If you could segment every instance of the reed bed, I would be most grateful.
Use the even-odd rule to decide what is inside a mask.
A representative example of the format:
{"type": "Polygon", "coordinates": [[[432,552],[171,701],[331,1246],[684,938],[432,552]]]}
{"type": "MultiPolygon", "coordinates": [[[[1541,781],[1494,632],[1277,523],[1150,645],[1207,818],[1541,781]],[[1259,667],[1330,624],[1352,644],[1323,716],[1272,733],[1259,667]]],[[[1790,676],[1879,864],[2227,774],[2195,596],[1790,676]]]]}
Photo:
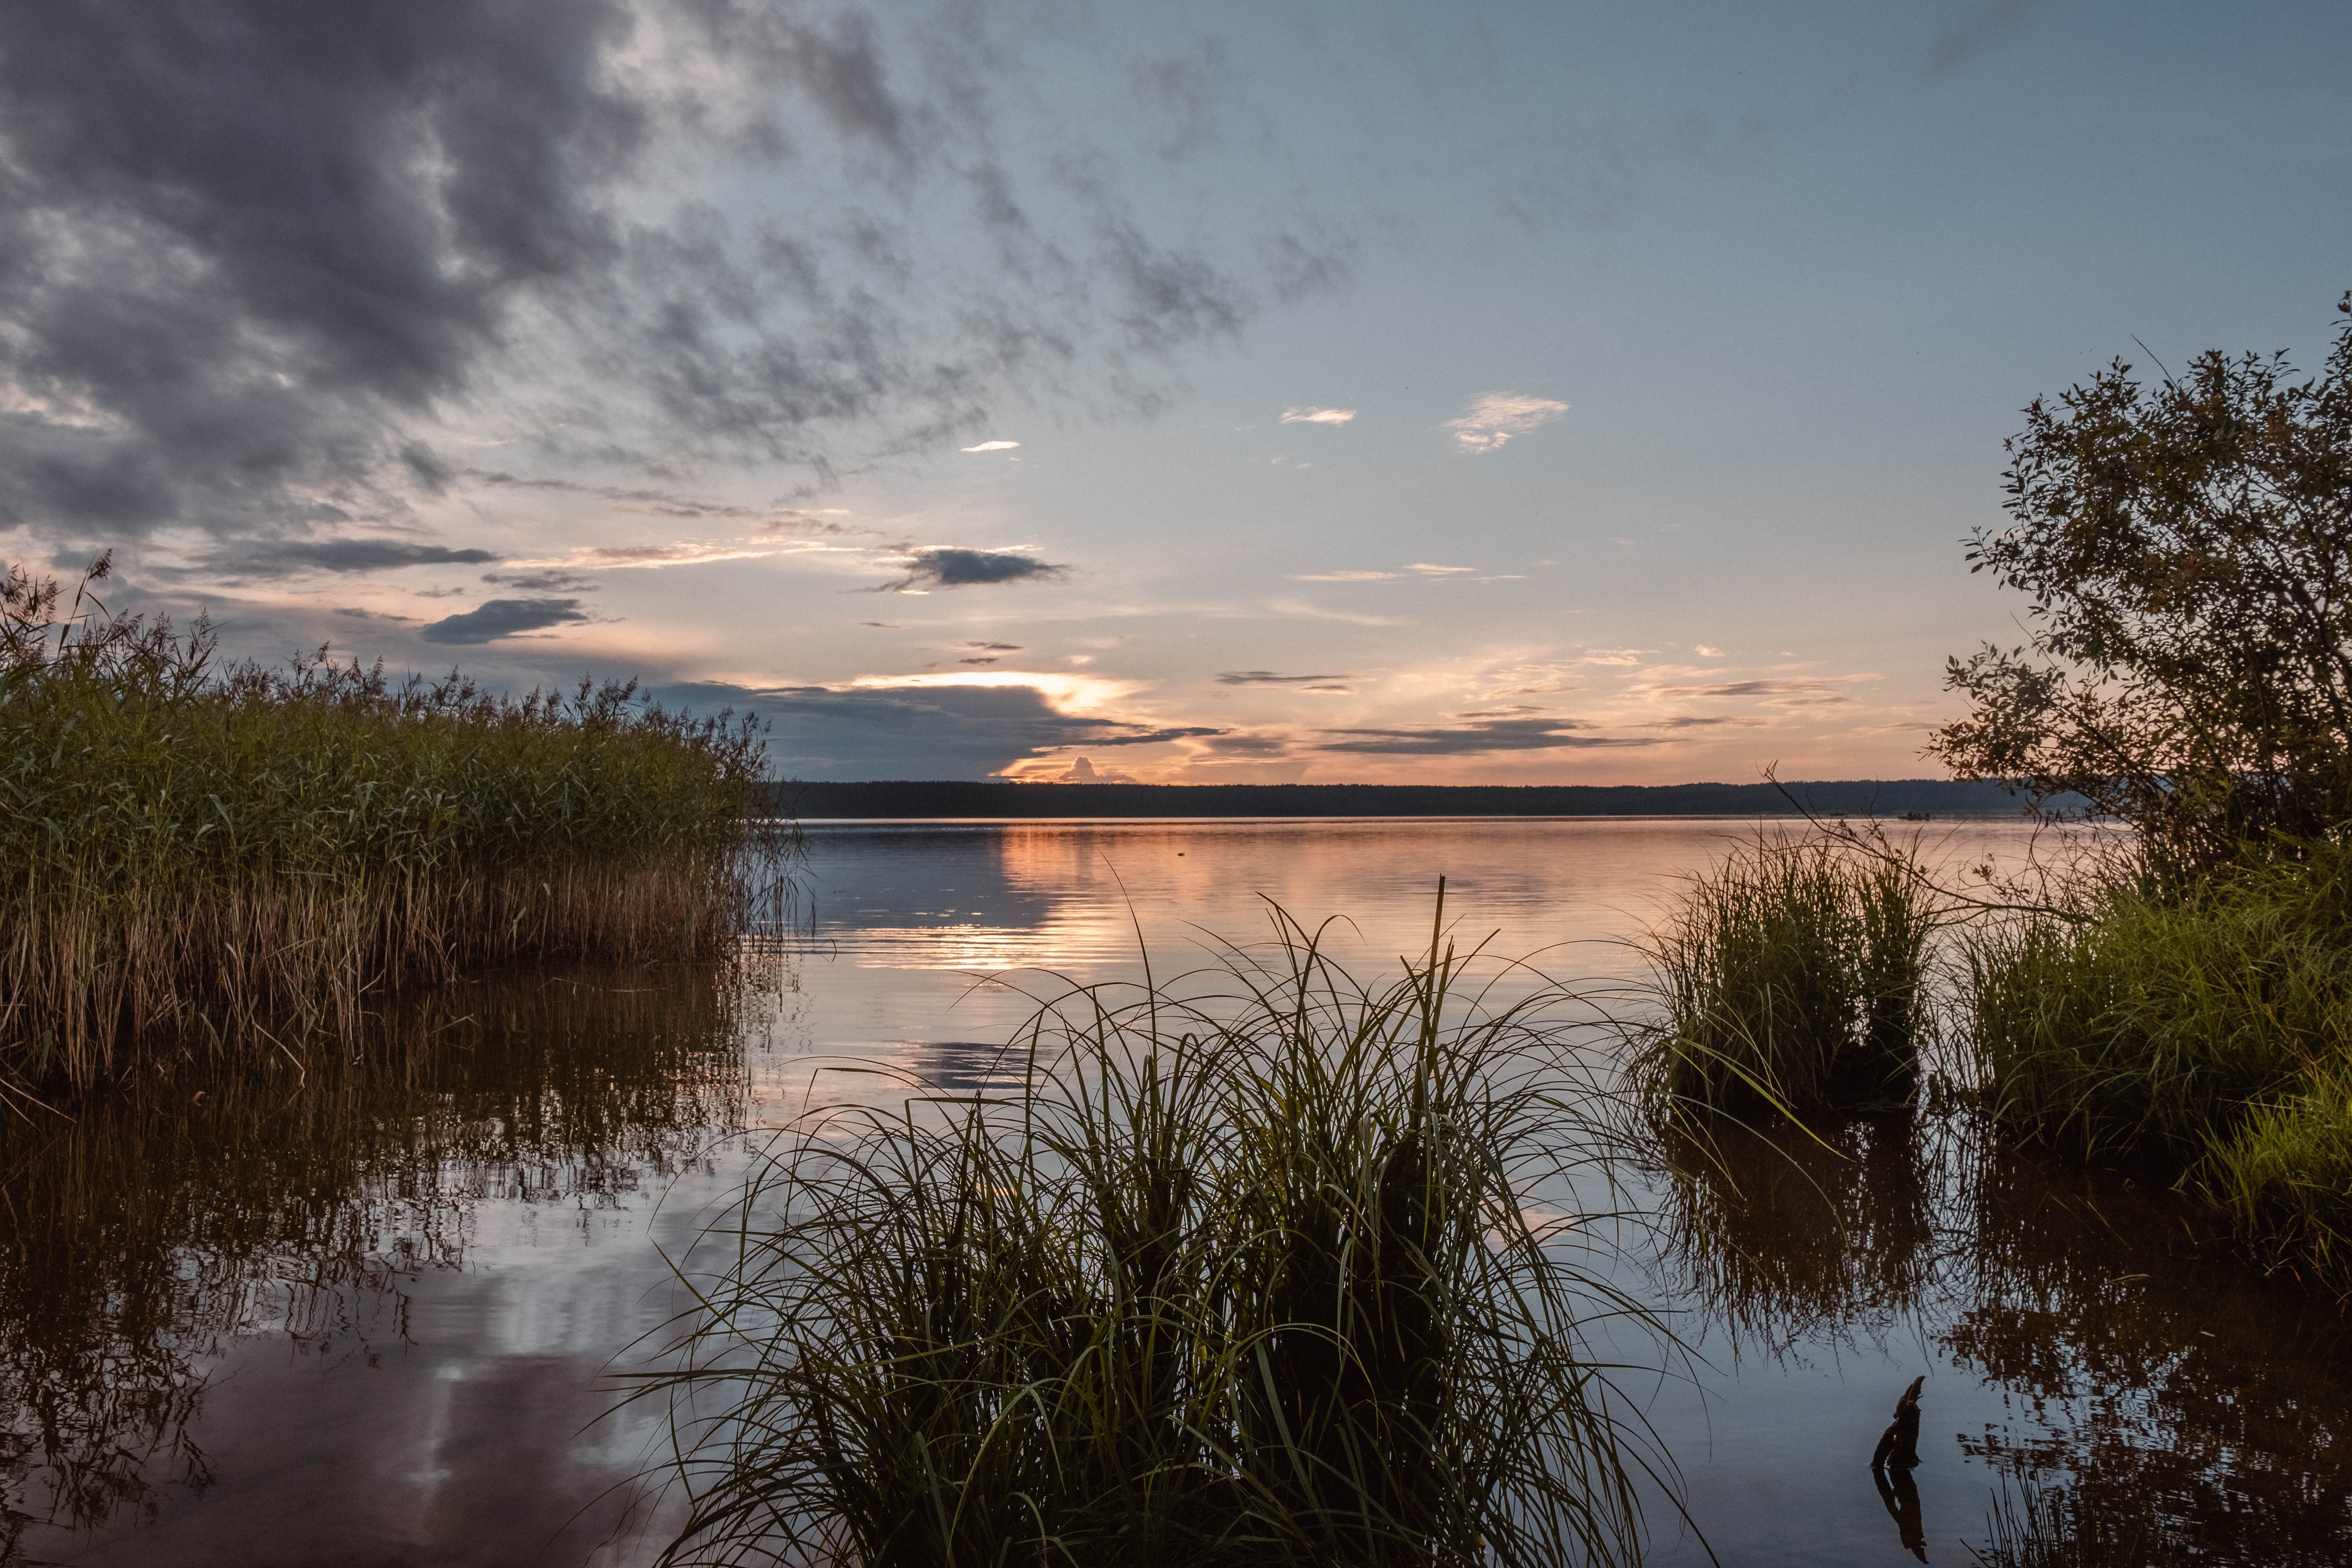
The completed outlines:
{"type": "Polygon", "coordinates": [[[1769,1108],[1799,1112],[1903,1103],[1916,1086],[1920,1044],[1931,1030],[1927,959],[1937,912],[1929,885],[1906,850],[1864,853],[1841,838],[1759,836],[1693,879],[1679,908],[1645,944],[1659,1020],[1634,1058],[1633,1073],[1654,1103],[1738,1114],[1769,1108]]]}
{"type": "Polygon", "coordinates": [[[695,722],[652,707],[618,682],[509,700],[457,678],[403,680],[318,656],[279,670],[219,660],[211,631],[108,615],[91,595],[108,574],[102,559],[72,600],[14,570],[0,585],[0,1069],[20,1085],[60,1079],[81,1088],[173,1056],[293,1052],[311,1035],[352,1039],[365,1008],[388,992],[512,960],[686,958],[719,952],[761,888],[761,831],[754,815],[761,747],[753,724],[726,716],[695,722]]]}
{"type": "Polygon", "coordinates": [[[1643,1495],[1673,1497],[1672,1472],[1591,1336],[1598,1326],[1664,1338],[1654,1318],[1611,1289],[1580,1249],[1603,1245],[1589,1216],[1546,1214],[1529,1194],[1571,1170],[1605,1171],[1610,1132],[1590,1100],[1565,1097],[1557,1037],[1535,1010],[1460,1008],[1461,960],[1438,945],[1389,985],[1360,986],[1286,921],[1277,957],[1234,955],[1214,987],[1079,988],[1040,1010],[1004,1059],[1001,1090],[817,1116],[774,1148],[729,1228],[705,1238],[727,1248],[670,1363],[637,1395],[670,1399],[690,1518],[666,1563],[855,1562],[874,1568],[976,1564],[1612,1563],[1639,1560],[1643,1495]]]}

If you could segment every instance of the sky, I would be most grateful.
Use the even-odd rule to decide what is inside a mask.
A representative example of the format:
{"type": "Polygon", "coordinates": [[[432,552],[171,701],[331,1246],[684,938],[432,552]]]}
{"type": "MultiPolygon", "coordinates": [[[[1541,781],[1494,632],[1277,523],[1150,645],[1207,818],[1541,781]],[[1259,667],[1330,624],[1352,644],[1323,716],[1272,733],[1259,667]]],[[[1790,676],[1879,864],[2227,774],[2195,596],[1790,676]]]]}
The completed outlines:
{"type": "Polygon", "coordinates": [[[112,549],[111,610],[212,620],[226,656],[278,661],[316,650],[514,689],[633,678],[666,703],[759,713],[779,777],[1542,784],[1925,776],[1948,657],[2026,637],[2026,605],[1967,570],[1964,539],[2000,523],[2002,447],[2027,405],[2123,358],[2151,376],[2206,348],[2276,350],[2317,369],[2352,279],[2352,47],[2340,5],[1990,3],[1861,5],[766,3],[762,0],[55,0],[0,12],[0,545],[26,572],[67,576],[112,549]]]}

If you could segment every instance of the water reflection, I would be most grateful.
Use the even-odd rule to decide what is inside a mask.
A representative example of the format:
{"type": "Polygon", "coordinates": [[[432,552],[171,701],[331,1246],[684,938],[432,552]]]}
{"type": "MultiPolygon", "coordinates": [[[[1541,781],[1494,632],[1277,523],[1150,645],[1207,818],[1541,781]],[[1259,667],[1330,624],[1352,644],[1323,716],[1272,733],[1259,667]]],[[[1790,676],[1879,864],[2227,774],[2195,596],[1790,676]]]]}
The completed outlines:
{"type": "Polygon", "coordinates": [[[1957,1361],[2005,1385],[2020,1419],[1964,1441],[1963,1448],[2013,1474],[2072,1472],[2077,1498],[2100,1511],[2155,1521],[2194,1552],[2229,1562],[2341,1563],[2352,1543],[2352,1342],[2338,1308],[2283,1280],[2259,1279],[2218,1234],[2198,1235],[2195,1214],[2116,1180],[2062,1171],[2024,1157],[1988,1159],[1978,1189],[1972,1300],[1955,1312],[1941,1338],[1957,1361]]]}
{"type": "Polygon", "coordinates": [[[1883,1504],[1895,1522],[1900,1545],[1920,1562],[1927,1562],[1926,1529],[1918,1487],[1908,1469],[1885,1470],[1874,1468],[1872,1474],[1883,1504]]]}
{"type": "Polygon", "coordinates": [[[1723,1121],[1671,1126],[1661,1142],[1669,1184],[1663,1215],[1670,1258],[1685,1288],[1699,1294],[1736,1353],[1749,1348],[1781,1353],[1801,1342],[1856,1334],[1883,1334],[1898,1318],[1917,1313],[1937,1274],[1940,1226],[1928,1172],[1939,1163],[1923,1144],[1947,1136],[1944,1126],[1903,1114],[1860,1118],[1806,1128],[1785,1123],[1758,1131],[1723,1121]]]}
{"type": "MultiPolygon", "coordinates": [[[[1977,1381],[1998,1414],[1958,1432],[1929,1415],[1922,1454],[1945,1479],[1955,1454],[1998,1478],[2064,1481],[2086,1510],[2145,1521],[2202,1559],[2231,1563],[2336,1563],[2352,1543],[2352,1336],[2337,1309],[2284,1280],[2260,1279],[2218,1238],[2197,1235],[2193,1210],[2116,1178],[2063,1170],[1991,1143],[1978,1126],[1958,1119],[1871,1119],[1762,1133],[1722,1126],[1680,1133],[1667,1144],[1664,1259],[1674,1282],[1739,1352],[1802,1358],[1860,1341],[1921,1343],[1977,1381]]],[[[1916,1480],[1898,1469],[1877,1477],[1879,1498],[1915,1556],[1925,1551],[1916,1480]]]]}
{"type": "Polygon", "coordinates": [[[818,946],[867,964],[992,972],[1027,967],[1090,973],[1136,957],[1139,922],[1163,970],[1200,963],[1215,938],[1253,941],[1265,932],[1267,900],[1309,920],[1345,915],[1330,937],[1349,960],[1379,965],[1426,945],[1431,901],[1442,875],[1459,930],[1472,942],[1498,931],[1496,950],[1518,958],[1544,952],[1567,973],[1623,968],[1618,940],[1650,912],[1675,873],[1701,868],[1741,826],[1683,821],[1437,820],[1414,821],[1019,823],[994,825],[844,824],[810,826],[805,838],[818,946]]]}
{"type": "MultiPolygon", "coordinates": [[[[359,1062],[171,1084],[40,1127],[0,1127],[0,1486],[11,1513],[0,1558],[107,1563],[646,1563],[657,1543],[639,1535],[608,1545],[617,1510],[567,1521],[642,1460],[635,1435],[598,1424],[606,1363],[669,1311],[662,1254],[738,1190],[743,1147],[714,1144],[818,1101],[988,1089],[1018,1066],[1000,1050],[1051,980],[1012,973],[1032,964],[1085,981],[1134,978],[1138,919],[1162,975],[1202,962],[1197,927],[1248,942],[1265,934],[1263,891],[1303,916],[1351,915],[1336,938],[1369,975],[1423,946],[1438,874],[1461,931],[1573,976],[1622,970],[1622,939],[1745,824],[1495,822],[1118,824],[812,830],[807,843],[812,915],[755,986],[681,973],[466,987],[402,1019],[359,1062]]],[[[2066,1487],[2086,1518],[2151,1520],[2213,1561],[2298,1563],[2347,1560],[2352,1359],[2336,1307],[2251,1270],[2186,1227],[2174,1201],[1994,1152],[1964,1119],[1920,1114],[1771,1131],[1682,1128],[1661,1145],[1654,1182],[1593,1205],[1632,1204],[1660,1241],[1623,1279],[1659,1287],[1710,1363],[1705,1402],[1663,1384],[1654,1413],[1723,1561],[1756,1565],[1969,1560],[1992,1495],[2027,1477],[2066,1487]],[[1865,1462],[1898,1390],[1927,1373],[1921,1470],[1873,1484],[1865,1462]]],[[[1660,1563],[1707,1562],[1695,1543],[1664,1540],[1660,1563]]],[[[1953,847],[1990,853],[2017,836],[2002,826],[1953,847]]]]}
{"type": "Polygon", "coordinates": [[[486,1203],[520,1204],[574,1222],[668,1180],[718,1133],[742,1123],[743,985],[708,970],[490,983],[444,993],[387,1022],[354,1061],[234,1075],[187,1076],[0,1133],[0,1472],[9,1502],[0,1520],[0,1561],[37,1522],[89,1528],[123,1512],[152,1517],[166,1498],[206,1486],[213,1469],[195,1430],[212,1363],[239,1342],[281,1335],[300,1358],[369,1363],[410,1342],[410,1296],[422,1276],[465,1265],[475,1213],[486,1203]]]}

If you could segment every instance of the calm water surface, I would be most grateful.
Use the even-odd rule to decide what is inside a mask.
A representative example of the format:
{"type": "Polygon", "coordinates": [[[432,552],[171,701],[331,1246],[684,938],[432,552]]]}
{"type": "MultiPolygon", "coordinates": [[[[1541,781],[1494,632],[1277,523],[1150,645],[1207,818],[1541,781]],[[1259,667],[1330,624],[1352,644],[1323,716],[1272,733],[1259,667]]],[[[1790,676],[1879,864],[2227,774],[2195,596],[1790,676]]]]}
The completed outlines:
{"type": "MultiPolygon", "coordinates": [[[[613,1371],[637,1364],[681,1304],[667,1267],[741,1182],[761,1135],[807,1104],[973,1079],[1052,980],[1169,976],[1267,936],[1267,898],[1305,920],[1346,914],[1326,940],[1371,973],[1427,946],[1437,877],[1455,938],[1531,965],[1486,969],[1506,996],[1544,977],[1605,982],[1636,969],[1622,942],[1746,827],[1718,821],[1424,821],[814,826],[799,928],[748,964],[748,984],[702,971],[495,977],[403,1010],[351,1061],[152,1086],[134,1098],[0,1133],[0,1563],[318,1564],[645,1563],[669,1521],[660,1501],[628,1485],[665,1431],[651,1412],[613,1411],[613,1371]]],[[[2336,1309],[2249,1270],[2160,1197],[1989,1152],[1964,1124],[1920,1117],[1825,1129],[1832,1150],[1800,1136],[1654,1150],[1635,1187],[1654,1225],[1618,1276],[1679,1310],[1699,1375],[1642,1385],[1653,1419],[1684,1467],[1693,1518],[1726,1563],[1968,1563],[2003,1476],[2071,1479],[2174,1526],[2212,1562],[2334,1563],[2352,1555],[2352,1342],[2336,1309]],[[1864,1463],[1903,1384],[1927,1375],[1916,1487],[1881,1493],[1864,1463]]],[[[1932,841],[1953,862],[2022,848],[2017,829],[1986,824],[1932,841]]],[[[1661,1519],[1659,1561],[1706,1562],[1691,1535],[1661,1519]]]]}

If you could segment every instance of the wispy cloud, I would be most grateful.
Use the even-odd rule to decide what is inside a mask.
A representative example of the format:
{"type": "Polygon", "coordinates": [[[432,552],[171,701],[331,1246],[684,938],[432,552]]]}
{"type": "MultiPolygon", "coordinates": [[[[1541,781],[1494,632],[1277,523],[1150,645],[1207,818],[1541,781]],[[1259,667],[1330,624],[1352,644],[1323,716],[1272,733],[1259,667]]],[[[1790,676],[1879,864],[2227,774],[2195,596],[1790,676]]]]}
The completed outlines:
{"type": "Polygon", "coordinates": [[[1286,409],[1278,420],[1283,425],[1304,424],[1332,426],[1344,426],[1358,416],[1355,409],[1300,405],[1286,409]]]}
{"type": "Polygon", "coordinates": [[[1609,737],[1582,733],[1589,726],[1575,721],[1532,717],[1496,719],[1451,726],[1339,729],[1320,731],[1332,739],[1319,742],[1315,749],[1324,752],[1393,755],[1459,755],[1559,749],[1643,747],[1664,743],[1657,739],[1609,737]]]}
{"type": "Polygon", "coordinates": [[[927,592],[930,587],[948,588],[1028,582],[1052,582],[1066,577],[1071,568],[1013,552],[983,551],[957,547],[928,547],[910,552],[902,561],[905,575],[877,586],[876,592],[927,592]]]}
{"type": "Polygon", "coordinates": [[[1757,698],[1768,700],[1774,706],[1807,706],[1843,703],[1852,700],[1839,690],[1840,686],[1879,679],[1873,674],[1824,679],[1761,679],[1700,685],[1647,684],[1633,689],[1648,696],[1675,700],[1695,699],[1757,698]]]}
{"type": "Polygon", "coordinates": [[[1305,582],[1367,582],[1398,580],[1405,574],[1399,572],[1362,570],[1343,570],[1327,573],[1291,574],[1291,580],[1305,582]]]}
{"type": "Polygon", "coordinates": [[[654,544],[581,547],[556,557],[509,561],[509,570],[595,571],[660,568],[681,565],[850,551],[853,547],[811,542],[779,542],[772,540],[689,541],[654,544]]]}
{"type": "Polygon", "coordinates": [[[1560,417],[1571,406],[1565,402],[1518,393],[1497,392],[1485,395],[1473,401],[1462,414],[1440,427],[1453,432],[1459,450],[1480,455],[1496,450],[1512,439],[1560,417]]]}
{"type": "Polygon", "coordinates": [[[992,439],[971,446],[961,447],[962,452],[970,454],[988,453],[1015,449],[1022,444],[1016,441],[1002,439],[992,439]]]}
{"type": "Polygon", "coordinates": [[[1478,569],[1473,566],[1463,566],[1415,562],[1409,566],[1410,571],[1426,575],[1444,575],[1475,573],[1478,569]]]}
{"type": "Polygon", "coordinates": [[[358,574],[425,565],[468,565],[496,563],[499,554],[480,549],[457,549],[395,539],[358,538],[304,542],[246,542],[217,549],[199,557],[197,563],[204,570],[246,577],[280,577],[310,573],[358,574]]]}
{"type": "Polygon", "coordinates": [[[599,585],[593,578],[579,573],[558,569],[531,571],[513,571],[485,574],[480,580],[487,584],[541,594],[577,593],[594,592],[599,585]]]}
{"type": "Polygon", "coordinates": [[[1219,685],[1240,687],[1278,687],[1326,692],[1349,692],[1354,689],[1346,683],[1357,679],[1349,673],[1286,675],[1263,669],[1222,672],[1216,679],[1219,685]]]}
{"type": "Polygon", "coordinates": [[[810,510],[780,502],[766,506],[748,506],[666,489],[635,486],[594,485],[560,479],[520,476],[507,471],[461,469],[458,477],[487,488],[547,491],[587,496],[613,503],[616,510],[684,521],[707,520],[756,523],[764,532],[840,537],[876,537],[878,530],[840,521],[845,514],[836,509],[810,510]]]}

